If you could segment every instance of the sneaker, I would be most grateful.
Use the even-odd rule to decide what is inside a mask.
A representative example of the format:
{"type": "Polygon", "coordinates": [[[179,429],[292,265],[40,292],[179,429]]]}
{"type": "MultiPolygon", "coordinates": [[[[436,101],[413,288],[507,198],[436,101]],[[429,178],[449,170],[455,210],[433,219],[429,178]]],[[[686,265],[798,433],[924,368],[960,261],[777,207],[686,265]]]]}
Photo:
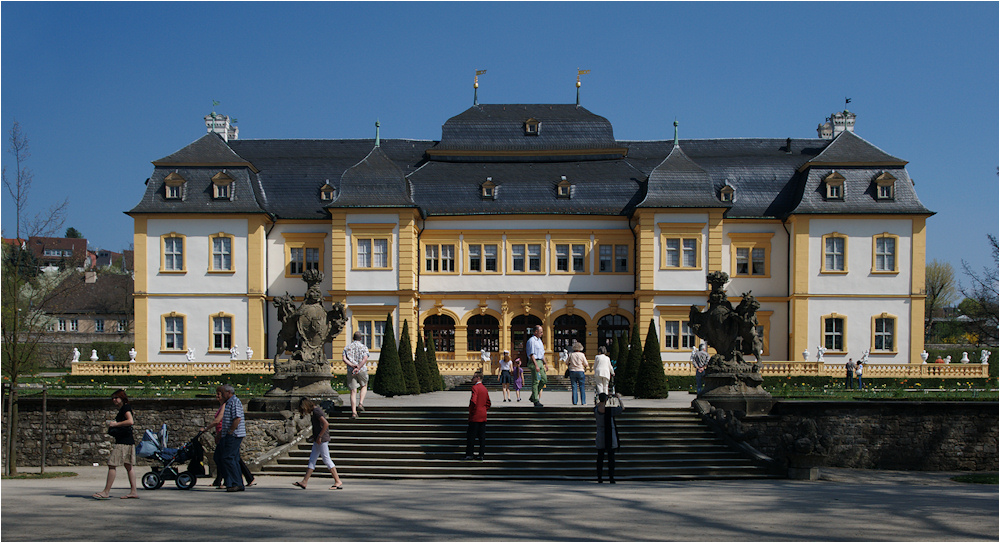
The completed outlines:
{"type": "Polygon", "coordinates": [[[465,455],[467,456],[464,456],[463,460],[468,461],[473,460],[474,458],[474,457],[470,455],[465,455]]]}
{"type": "Polygon", "coordinates": [[[544,407],[542,403],[538,402],[534,402],[534,407],[539,408],[544,407]]]}

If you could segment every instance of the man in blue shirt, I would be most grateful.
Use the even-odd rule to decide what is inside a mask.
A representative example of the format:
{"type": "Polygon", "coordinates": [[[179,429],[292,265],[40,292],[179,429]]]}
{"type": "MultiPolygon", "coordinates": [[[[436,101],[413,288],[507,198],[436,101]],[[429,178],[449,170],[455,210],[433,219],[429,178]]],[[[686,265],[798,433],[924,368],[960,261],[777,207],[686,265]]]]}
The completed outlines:
{"type": "Polygon", "coordinates": [[[529,369],[533,371],[532,394],[530,398],[535,407],[544,407],[540,401],[540,397],[542,389],[547,382],[546,370],[546,366],[544,358],[545,350],[542,340],[543,330],[542,326],[537,325],[534,331],[534,335],[527,340],[526,350],[529,362],[529,369]]]}
{"type": "Polygon", "coordinates": [[[234,388],[230,385],[223,385],[222,390],[222,396],[225,402],[221,424],[222,435],[218,445],[220,452],[219,472],[223,477],[227,492],[245,491],[239,465],[240,447],[243,439],[246,435],[244,412],[242,402],[236,397],[234,388]]]}

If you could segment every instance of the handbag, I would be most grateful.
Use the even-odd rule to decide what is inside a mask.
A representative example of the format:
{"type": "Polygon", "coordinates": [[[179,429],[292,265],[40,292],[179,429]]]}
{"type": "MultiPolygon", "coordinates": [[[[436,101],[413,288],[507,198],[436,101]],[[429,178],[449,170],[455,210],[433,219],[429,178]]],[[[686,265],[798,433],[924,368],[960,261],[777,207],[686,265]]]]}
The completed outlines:
{"type": "Polygon", "coordinates": [[[563,377],[565,378],[569,378],[570,376],[570,371],[568,367],[567,368],[564,373],[563,377]]]}

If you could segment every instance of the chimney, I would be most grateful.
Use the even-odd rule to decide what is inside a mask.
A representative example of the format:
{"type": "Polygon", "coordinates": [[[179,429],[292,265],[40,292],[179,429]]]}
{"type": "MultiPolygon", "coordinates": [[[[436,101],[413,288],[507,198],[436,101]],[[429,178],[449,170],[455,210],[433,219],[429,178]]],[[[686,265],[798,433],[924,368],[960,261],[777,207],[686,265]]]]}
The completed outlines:
{"type": "Polygon", "coordinates": [[[207,132],[219,134],[226,142],[238,139],[239,128],[235,125],[236,119],[232,119],[228,116],[219,114],[213,112],[203,118],[206,124],[207,132]]]}

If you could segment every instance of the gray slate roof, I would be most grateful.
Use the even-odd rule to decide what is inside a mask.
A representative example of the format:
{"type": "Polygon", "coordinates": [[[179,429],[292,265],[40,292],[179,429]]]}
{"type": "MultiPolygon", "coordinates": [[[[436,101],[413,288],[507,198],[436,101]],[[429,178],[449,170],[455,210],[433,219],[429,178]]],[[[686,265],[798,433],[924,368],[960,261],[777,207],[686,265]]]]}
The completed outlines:
{"type": "Polygon", "coordinates": [[[801,198],[791,212],[798,214],[892,214],[931,213],[919,200],[905,168],[837,167],[839,168],[811,168],[805,180],[801,198]],[[822,180],[834,170],[844,177],[844,198],[840,200],[827,200],[825,185],[822,180]],[[873,180],[886,171],[896,178],[894,185],[894,198],[890,200],[876,200],[877,185],[873,180]]]}
{"type": "Polygon", "coordinates": [[[869,163],[873,164],[905,166],[906,162],[883,151],[849,130],[839,134],[822,152],[810,161],[812,165],[869,163]]]}
{"type": "Polygon", "coordinates": [[[669,208],[678,207],[728,207],[728,204],[721,202],[716,192],[708,172],[693,161],[684,152],[681,145],[674,145],[667,157],[649,173],[646,194],[637,207],[669,208]]]}
{"type": "Polygon", "coordinates": [[[335,200],[328,207],[415,207],[410,195],[409,184],[404,172],[382,151],[381,147],[375,146],[364,159],[343,173],[335,200]]]}

